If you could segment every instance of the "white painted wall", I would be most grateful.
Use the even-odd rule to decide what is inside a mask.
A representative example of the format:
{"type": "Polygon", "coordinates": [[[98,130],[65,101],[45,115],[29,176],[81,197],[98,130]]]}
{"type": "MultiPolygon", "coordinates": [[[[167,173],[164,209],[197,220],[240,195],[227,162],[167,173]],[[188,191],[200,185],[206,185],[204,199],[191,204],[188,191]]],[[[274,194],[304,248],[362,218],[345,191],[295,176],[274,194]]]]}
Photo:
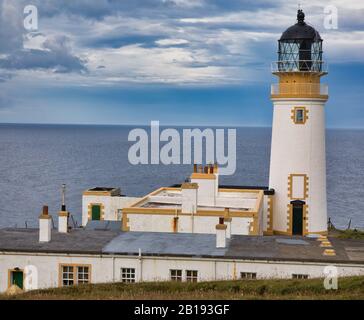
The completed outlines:
{"type": "Polygon", "coordinates": [[[118,216],[118,210],[120,210],[131,205],[133,203],[139,200],[141,198],[133,197],[109,196],[83,195],[82,200],[82,226],[86,225],[88,221],[88,208],[89,204],[99,204],[97,203],[104,204],[105,220],[116,221],[120,220],[122,216],[118,216]]]}
{"type": "Polygon", "coordinates": [[[274,217],[274,230],[283,231],[287,231],[287,205],[291,201],[288,196],[288,176],[291,174],[306,174],[309,178],[309,186],[308,197],[305,201],[308,206],[308,232],[314,232],[325,231],[327,227],[326,181],[325,138],[325,102],[321,100],[305,99],[273,99],[274,106],[272,136],[269,187],[275,189],[274,203],[273,207],[274,217]],[[304,106],[308,111],[308,121],[304,124],[295,124],[291,118],[292,115],[291,110],[297,106],[304,106]]]}
{"type": "MultiPolygon", "coordinates": [[[[128,213],[128,220],[129,218],[128,226],[130,227],[130,231],[139,232],[173,232],[173,220],[176,215],[144,214],[138,214],[128,213]]],[[[191,233],[214,234],[216,233],[216,226],[219,222],[219,216],[215,216],[178,215],[178,232],[185,233],[191,233]]],[[[231,225],[231,233],[237,235],[249,235],[250,225],[252,218],[246,217],[233,217],[231,225]]]]}
{"type": "MultiPolygon", "coordinates": [[[[182,269],[184,279],[186,270],[198,270],[198,281],[240,279],[240,272],[257,272],[257,278],[291,278],[293,274],[308,274],[310,278],[324,277],[324,269],[328,264],[321,263],[281,262],[220,259],[151,257],[142,257],[141,261],[137,256],[133,257],[129,256],[70,255],[18,253],[8,253],[0,252],[0,292],[6,292],[8,285],[8,271],[15,268],[24,269],[28,266],[34,266],[37,271],[37,280],[33,288],[47,288],[59,286],[59,264],[66,264],[91,265],[91,283],[100,283],[119,282],[121,278],[121,268],[136,268],[136,281],[170,281],[170,269],[182,269]]],[[[336,264],[340,276],[364,275],[364,265],[336,264]]]]}

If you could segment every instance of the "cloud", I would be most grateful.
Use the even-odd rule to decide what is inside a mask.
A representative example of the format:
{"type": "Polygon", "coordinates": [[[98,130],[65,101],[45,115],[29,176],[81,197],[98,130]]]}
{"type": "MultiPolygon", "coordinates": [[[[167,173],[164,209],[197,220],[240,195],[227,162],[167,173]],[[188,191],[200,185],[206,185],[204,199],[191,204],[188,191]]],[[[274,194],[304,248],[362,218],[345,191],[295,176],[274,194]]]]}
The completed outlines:
{"type": "Polygon", "coordinates": [[[69,44],[69,39],[64,36],[57,35],[57,36],[47,38],[43,44],[42,50],[36,49],[23,49],[14,51],[4,58],[0,58],[0,68],[10,70],[16,70],[25,69],[29,70],[34,69],[47,69],[57,73],[76,72],[86,71],[84,64],[86,62],[71,54],[69,44]]]}
{"type": "Polygon", "coordinates": [[[156,44],[160,46],[176,46],[185,45],[189,43],[190,42],[184,39],[162,39],[160,40],[155,41],[156,44]]]}
{"type": "MultiPolygon", "coordinates": [[[[244,83],[251,81],[267,81],[270,62],[276,59],[277,40],[285,28],[295,23],[297,4],[281,0],[143,0],[125,1],[103,0],[56,1],[50,0],[33,0],[34,4],[38,7],[40,19],[40,31],[36,34],[28,34],[21,28],[22,6],[28,3],[24,0],[0,0],[7,23],[0,22],[0,67],[21,78],[26,70],[41,70],[47,72],[49,79],[53,81],[52,73],[58,74],[57,81],[86,84],[91,83],[106,85],[125,83],[213,84],[244,83]],[[5,41],[8,37],[12,39],[11,43],[5,41]],[[87,77],[79,77],[87,71],[87,77]]],[[[364,57],[359,54],[364,48],[362,28],[363,4],[350,0],[344,5],[338,0],[324,1],[319,5],[313,0],[306,0],[305,5],[306,19],[317,28],[325,39],[324,46],[325,55],[335,62],[364,62],[364,57]],[[323,29],[324,7],[327,3],[337,5],[339,12],[339,30],[327,30],[323,29]]],[[[41,81],[47,78],[39,73],[32,74],[41,81]]]]}

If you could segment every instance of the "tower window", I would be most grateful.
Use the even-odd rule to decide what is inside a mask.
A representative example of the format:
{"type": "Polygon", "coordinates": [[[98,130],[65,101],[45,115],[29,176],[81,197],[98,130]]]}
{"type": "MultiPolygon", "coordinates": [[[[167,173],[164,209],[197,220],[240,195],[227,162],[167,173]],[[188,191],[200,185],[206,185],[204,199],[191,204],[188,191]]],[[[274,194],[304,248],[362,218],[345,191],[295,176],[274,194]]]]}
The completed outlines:
{"type": "Polygon", "coordinates": [[[305,107],[295,107],[292,111],[292,117],[291,117],[295,124],[305,124],[308,118],[307,114],[308,112],[305,107]]]}

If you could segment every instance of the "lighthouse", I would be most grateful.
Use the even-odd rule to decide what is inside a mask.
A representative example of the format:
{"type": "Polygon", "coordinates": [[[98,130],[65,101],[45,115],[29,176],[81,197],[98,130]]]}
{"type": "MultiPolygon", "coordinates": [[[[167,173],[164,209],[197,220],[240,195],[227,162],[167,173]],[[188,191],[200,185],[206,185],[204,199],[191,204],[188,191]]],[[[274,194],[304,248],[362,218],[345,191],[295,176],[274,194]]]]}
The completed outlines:
{"type": "Polygon", "coordinates": [[[322,46],[323,41],[318,32],[311,26],[305,22],[305,15],[302,10],[298,10],[297,17],[297,23],[287,29],[282,35],[278,42],[278,61],[272,64],[272,73],[278,77],[278,83],[272,85],[271,92],[271,99],[273,103],[273,118],[269,186],[276,191],[271,205],[273,214],[273,233],[281,235],[298,235],[323,234],[327,233],[326,165],[325,152],[325,104],[328,99],[328,86],[321,83],[321,77],[327,74],[327,69],[322,57],[323,53],[322,46]]]}

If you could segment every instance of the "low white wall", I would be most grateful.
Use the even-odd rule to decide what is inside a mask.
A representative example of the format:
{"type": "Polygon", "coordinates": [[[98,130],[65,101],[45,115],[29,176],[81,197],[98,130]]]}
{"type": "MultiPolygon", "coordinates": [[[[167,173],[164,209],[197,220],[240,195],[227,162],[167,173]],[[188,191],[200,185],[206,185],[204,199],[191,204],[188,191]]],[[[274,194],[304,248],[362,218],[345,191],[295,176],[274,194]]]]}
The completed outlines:
{"type": "MultiPolygon", "coordinates": [[[[173,232],[173,220],[176,215],[144,214],[138,214],[128,213],[128,224],[130,231],[147,232],[173,232]]],[[[185,233],[193,233],[216,234],[216,226],[219,222],[219,216],[200,216],[178,215],[178,232],[185,233]]],[[[246,217],[232,217],[232,234],[239,235],[249,235],[249,229],[252,218],[246,217]]]]}
{"type": "MultiPolygon", "coordinates": [[[[186,270],[198,270],[198,281],[240,279],[240,272],[252,272],[257,273],[257,278],[291,278],[293,274],[307,274],[311,278],[324,277],[324,268],[328,265],[324,263],[285,262],[238,260],[192,258],[144,257],[118,256],[82,255],[30,254],[0,253],[0,292],[5,292],[8,287],[8,271],[16,268],[23,269],[27,266],[34,266],[37,271],[37,282],[33,288],[43,288],[58,287],[60,278],[59,269],[59,264],[91,265],[91,283],[100,283],[119,282],[121,278],[121,268],[136,268],[136,281],[170,281],[170,269],[181,269],[184,278],[186,270]]],[[[364,265],[336,264],[340,276],[364,275],[364,265]]]]}

